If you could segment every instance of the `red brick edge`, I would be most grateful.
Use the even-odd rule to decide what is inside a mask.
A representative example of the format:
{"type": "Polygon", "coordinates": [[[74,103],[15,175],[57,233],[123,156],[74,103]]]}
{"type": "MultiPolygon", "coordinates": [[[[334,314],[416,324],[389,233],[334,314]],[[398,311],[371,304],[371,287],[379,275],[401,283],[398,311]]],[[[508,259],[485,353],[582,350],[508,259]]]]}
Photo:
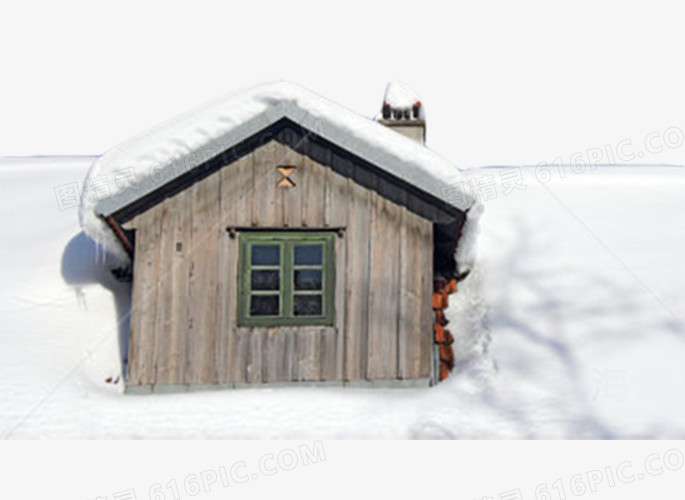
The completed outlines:
{"type": "Polygon", "coordinates": [[[448,323],[444,312],[447,308],[449,303],[449,295],[456,292],[457,284],[457,279],[443,280],[434,282],[434,290],[432,303],[434,312],[434,343],[439,346],[439,355],[440,359],[439,370],[439,380],[441,381],[447,378],[454,366],[454,355],[452,347],[454,340],[453,336],[445,327],[448,323]]]}

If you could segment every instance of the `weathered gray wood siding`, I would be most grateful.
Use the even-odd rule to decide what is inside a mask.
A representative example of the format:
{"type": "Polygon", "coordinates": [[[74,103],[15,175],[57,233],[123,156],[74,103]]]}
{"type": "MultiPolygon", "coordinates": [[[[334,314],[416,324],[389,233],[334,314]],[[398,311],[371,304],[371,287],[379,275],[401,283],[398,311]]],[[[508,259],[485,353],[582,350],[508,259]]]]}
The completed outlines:
{"type": "Polygon", "coordinates": [[[280,143],[272,141],[141,214],[125,225],[136,231],[128,386],[159,385],[220,384],[260,382],[428,379],[431,373],[432,321],[431,314],[433,239],[431,222],[280,143]],[[335,240],[336,278],[334,327],[238,327],[236,319],[238,255],[239,236],[231,239],[227,226],[271,228],[346,228],[342,237],[335,240]],[[297,186],[287,189],[275,187],[281,175],[275,168],[280,165],[297,166],[291,178],[297,186]]]}

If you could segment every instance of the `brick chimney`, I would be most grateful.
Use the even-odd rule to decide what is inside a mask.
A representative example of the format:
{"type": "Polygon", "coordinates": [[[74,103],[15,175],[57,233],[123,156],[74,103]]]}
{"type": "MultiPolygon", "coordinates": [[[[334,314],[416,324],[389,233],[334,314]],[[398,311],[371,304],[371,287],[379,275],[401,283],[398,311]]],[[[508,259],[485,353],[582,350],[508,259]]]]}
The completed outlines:
{"type": "Polygon", "coordinates": [[[377,117],[377,121],[401,134],[422,144],[425,143],[426,125],[423,107],[416,93],[408,86],[400,82],[390,82],[387,87],[384,98],[382,110],[381,114],[377,117]]]}

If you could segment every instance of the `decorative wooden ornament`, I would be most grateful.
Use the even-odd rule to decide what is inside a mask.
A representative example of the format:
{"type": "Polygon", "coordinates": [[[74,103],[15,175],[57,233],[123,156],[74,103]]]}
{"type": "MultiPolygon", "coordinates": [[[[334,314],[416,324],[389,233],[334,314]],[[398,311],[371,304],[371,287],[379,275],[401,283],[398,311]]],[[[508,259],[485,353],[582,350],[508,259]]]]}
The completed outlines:
{"type": "Polygon", "coordinates": [[[288,188],[295,187],[294,181],[289,177],[297,168],[293,166],[280,166],[276,169],[282,174],[282,178],[277,182],[277,187],[284,188],[288,188]]]}

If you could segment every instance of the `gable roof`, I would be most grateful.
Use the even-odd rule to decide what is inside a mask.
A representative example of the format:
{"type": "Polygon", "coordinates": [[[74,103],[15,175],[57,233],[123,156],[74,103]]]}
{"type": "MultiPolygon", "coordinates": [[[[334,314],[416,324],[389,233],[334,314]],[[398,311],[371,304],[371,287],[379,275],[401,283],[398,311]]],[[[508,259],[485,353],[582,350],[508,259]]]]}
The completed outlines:
{"type": "Polygon", "coordinates": [[[106,153],[95,161],[88,174],[89,179],[104,175],[113,175],[118,171],[135,172],[136,189],[119,189],[109,197],[96,202],[84,201],[81,213],[82,224],[87,233],[101,241],[103,225],[99,216],[112,214],[156,191],[164,185],[203,164],[209,159],[233,147],[282,120],[286,120],[314,133],[330,143],[359,157],[395,178],[441,202],[463,211],[470,207],[472,200],[465,198],[460,200],[444,196],[444,187],[461,181],[461,171],[427,148],[368,118],[364,117],[292,83],[279,82],[257,87],[248,91],[215,100],[202,107],[188,112],[128,140],[106,153]]]}

